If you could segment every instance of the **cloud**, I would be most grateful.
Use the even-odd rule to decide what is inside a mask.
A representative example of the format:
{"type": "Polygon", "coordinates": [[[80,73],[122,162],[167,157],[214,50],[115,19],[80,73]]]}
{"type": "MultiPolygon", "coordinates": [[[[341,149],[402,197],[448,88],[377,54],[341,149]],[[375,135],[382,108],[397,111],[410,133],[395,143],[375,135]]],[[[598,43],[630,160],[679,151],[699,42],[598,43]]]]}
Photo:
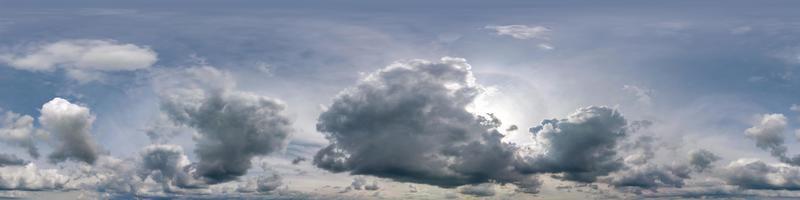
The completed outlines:
{"type": "Polygon", "coordinates": [[[237,190],[238,192],[247,193],[257,192],[260,193],[267,193],[272,192],[276,190],[283,185],[282,177],[277,174],[272,174],[270,175],[263,175],[253,179],[250,179],[243,184],[238,187],[237,190]]]}
{"type": "Polygon", "coordinates": [[[552,30],[546,27],[540,26],[513,25],[507,25],[503,26],[487,26],[484,28],[494,30],[497,35],[503,35],[512,37],[517,39],[521,39],[525,40],[530,39],[541,39],[545,40],[549,39],[548,36],[552,30]]]}
{"type": "Polygon", "coordinates": [[[474,196],[483,197],[493,196],[496,194],[495,189],[495,185],[492,183],[481,183],[483,184],[471,185],[466,185],[461,187],[459,191],[462,194],[470,195],[474,196]]]}
{"type": "Polygon", "coordinates": [[[141,157],[141,165],[138,173],[140,177],[152,176],[156,182],[163,183],[166,191],[170,191],[169,186],[174,185],[183,188],[195,188],[202,187],[202,184],[195,180],[190,173],[191,168],[189,159],[183,152],[182,147],[175,145],[151,145],[144,148],[144,150],[140,153],[141,157]]]}
{"type": "Polygon", "coordinates": [[[631,85],[624,85],[623,88],[624,91],[631,93],[636,96],[638,102],[644,105],[650,105],[652,104],[652,100],[653,90],[647,88],[631,85]]]}
{"type": "Polygon", "coordinates": [[[6,166],[25,165],[30,162],[28,162],[26,161],[17,157],[16,155],[10,154],[0,153],[0,167],[6,166]]]}
{"type": "Polygon", "coordinates": [[[58,98],[54,98],[42,106],[39,121],[44,128],[48,131],[54,133],[57,144],[54,151],[49,156],[50,161],[55,163],[64,161],[69,159],[93,164],[99,155],[98,148],[91,136],[91,130],[95,117],[90,112],[89,108],[74,104],[64,99],[58,98]]]}
{"type": "Polygon", "coordinates": [[[355,177],[353,181],[349,187],[350,188],[357,190],[373,190],[371,191],[377,190],[380,188],[377,183],[378,182],[374,181],[370,184],[368,184],[366,178],[362,177],[355,177]]]}
{"type": "Polygon", "coordinates": [[[720,159],[720,157],[716,155],[711,152],[704,149],[698,149],[700,150],[695,150],[691,152],[690,153],[689,162],[692,167],[696,170],[700,172],[701,172],[712,167],[713,162],[714,162],[720,159]]]}
{"type": "Polygon", "coordinates": [[[212,67],[205,66],[191,68],[163,77],[167,79],[160,83],[161,110],[175,123],[195,129],[198,133],[194,138],[196,143],[195,152],[199,159],[197,166],[197,173],[209,183],[218,183],[232,180],[245,174],[251,166],[251,159],[256,156],[266,155],[284,148],[292,131],[291,121],[282,113],[286,106],[278,100],[251,93],[234,90],[235,84],[229,74],[218,70],[212,67]]]}
{"type": "Polygon", "coordinates": [[[787,190],[800,190],[800,168],[783,164],[768,164],[758,160],[739,159],[729,164],[723,171],[723,179],[729,184],[738,186],[745,189],[787,190]]]}
{"type": "MultiPolygon", "coordinates": [[[[33,158],[38,158],[39,154],[38,149],[35,145],[33,138],[36,131],[34,127],[34,118],[27,115],[21,115],[7,110],[3,115],[0,115],[0,141],[4,142],[7,144],[27,149],[29,155],[33,158]]],[[[0,112],[2,112],[1,108],[0,112]]]]}
{"type": "Polygon", "coordinates": [[[39,169],[34,163],[30,163],[23,166],[8,166],[0,167],[0,190],[45,190],[62,189],[69,179],[67,176],[61,174],[55,169],[39,169]]]}
{"type": "Polygon", "coordinates": [[[617,157],[617,142],[625,137],[627,120],[617,111],[607,107],[589,106],[578,110],[564,119],[557,119],[545,120],[538,126],[529,129],[536,143],[525,150],[523,161],[516,167],[526,172],[533,173],[563,173],[563,179],[585,182],[592,182],[598,177],[620,169],[623,165],[622,159],[617,157]]]}
{"type": "Polygon", "coordinates": [[[674,165],[668,165],[644,164],[645,165],[634,166],[610,176],[608,182],[616,187],[631,187],[646,188],[650,189],[667,186],[668,187],[682,187],[684,184],[684,179],[690,178],[691,169],[686,165],[682,165],[678,164],[674,165]]]}
{"type": "Polygon", "coordinates": [[[496,130],[499,120],[480,117],[467,111],[466,107],[473,102],[482,89],[475,82],[469,66],[464,59],[446,57],[437,62],[418,60],[401,61],[363,77],[356,86],[346,89],[337,96],[327,110],[318,117],[317,130],[325,134],[331,144],[317,152],[313,161],[316,166],[334,172],[349,172],[353,174],[371,175],[403,182],[423,183],[444,187],[450,187],[487,182],[493,180],[503,183],[513,182],[527,177],[516,172],[510,167],[514,160],[515,147],[501,142],[502,135],[496,130]]]}
{"type": "Polygon", "coordinates": [[[786,118],[781,114],[764,114],[761,118],[754,126],[745,130],[745,135],[756,141],[757,147],[770,151],[772,155],[780,157],[784,156],[787,149],[784,145],[784,134],[787,124],[786,118]]]}
{"type": "Polygon", "coordinates": [[[0,62],[4,62],[14,68],[22,70],[35,71],[53,71],[57,69],[64,69],[71,78],[83,81],[90,81],[99,72],[122,71],[130,71],[149,68],[157,61],[157,54],[148,47],[144,47],[131,44],[121,43],[111,40],[90,40],[82,39],[80,40],[64,40],[51,43],[47,43],[36,45],[27,49],[5,54],[0,54],[0,62]]]}

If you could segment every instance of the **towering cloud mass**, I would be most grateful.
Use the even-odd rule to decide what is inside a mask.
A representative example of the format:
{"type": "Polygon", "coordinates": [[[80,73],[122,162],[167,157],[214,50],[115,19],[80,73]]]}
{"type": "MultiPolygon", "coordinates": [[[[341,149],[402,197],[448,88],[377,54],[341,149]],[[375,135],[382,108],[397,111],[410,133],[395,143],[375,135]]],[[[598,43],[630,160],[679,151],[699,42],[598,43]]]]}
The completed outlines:
{"type": "Polygon", "coordinates": [[[446,187],[486,182],[491,179],[501,182],[515,182],[525,178],[508,166],[513,164],[515,148],[500,141],[502,137],[495,129],[498,121],[477,117],[464,108],[475,99],[481,90],[475,83],[469,66],[464,59],[444,57],[440,62],[416,60],[395,63],[365,77],[354,87],[347,89],[338,96],[328,110],[321,114],[318,120],[317,129],[326,134],[331,144],[315,154],[314,165],[335,172],[349,171],[354,174],[372,175],[401,181],[423,183],[446,187]]]}
{"type": "MultiPolygon", "coordinates": [[[[7,144],[16,146],[27,149],[30,156],[38,159],[39,155],[38,149],[33,141],[33,137],[35,130],[33,123],[34,119],[33,117],[26,115],[22,115],[9,111],[7,111],[0,116],[0,141],[1,141],[7,144]]],[[[2,112],[1,108],[0,112],[2,112]]]]}
{"type": "Polygon", "coordinates": [[[541,125],[530,129],[536,143],[533,147],[529,148],[523,165],[517,167],[527,172],[541,172],[564,173],[563,179],[587,182],[592,182],[599,176],[606,175],[610,172],[620,169],[623,165],[622,160],[617,155],[617,143],[625,136],[627,120],[616,110],[606,107],[599,107],[591,106],[580,109],[565,119],[559,120],[555,119],[543,121],[541,125]]]}
{"type": "Polygon", "coordinates": [[[199,133],[195,139],[197,144],[195,150],[200,160],[197,164],[197,173],[210,183],[215,183],[228,181],[245,174],[251,166],[251,160],[254,156],[265,155],[274,152],[283,148],[292,130],[290,120],[282,114],[285,107],[280,101],[251,93],[235,91],[233,82],[228,74],[217,70],[211,67],[196,67],[179,73],[172,78],[184,78],[183,82],[176,83],[178,87],[161,88],[161,108],[173,122],[193,128],[199,133]]]}
{"type": "Polygon", "coordinates": [[[142,47],[132,44],[125,44],[110,40],[66,40],[33,46],[27,49],[22,49],[18,52],[12,52],[4,54],[0,54],[0,62],[4,62],[13,68],[32,71],[52,71],[59,68],[64,69],[71,78],[83,81],[89,81],[95,78],[96,72],[119,71],[128,71],[147,68],[154,64],[157,59],[157,53],[146,47],[142,47]]]}
{"type": "Polygon", "coordinates": [[[95,117],[91,114],[89,109],[85,107],[71,103],[65,99],[55,98],[42,106],[39,121],[44,128],[54,134],[58,147],[48,156],[52,162],[61,162],[69,159],[93,164],[98,156],[98,148],[91,136],[91,130],[95,117]]]}

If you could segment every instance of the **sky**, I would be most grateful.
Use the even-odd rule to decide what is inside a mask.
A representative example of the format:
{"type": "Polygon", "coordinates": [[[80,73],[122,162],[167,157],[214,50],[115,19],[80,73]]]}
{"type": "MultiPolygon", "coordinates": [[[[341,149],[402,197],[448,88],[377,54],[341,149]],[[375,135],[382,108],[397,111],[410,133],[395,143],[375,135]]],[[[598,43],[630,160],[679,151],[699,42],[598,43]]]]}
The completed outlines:
{"type": "Polygon", "coordinates": [[[105,1],[0,0],[0,198],[41,199],[544,199],[800,198],[800,15],[795,1],[525,1],[360,1],[350,0],[310,1],[245,0],[105,1]]]}

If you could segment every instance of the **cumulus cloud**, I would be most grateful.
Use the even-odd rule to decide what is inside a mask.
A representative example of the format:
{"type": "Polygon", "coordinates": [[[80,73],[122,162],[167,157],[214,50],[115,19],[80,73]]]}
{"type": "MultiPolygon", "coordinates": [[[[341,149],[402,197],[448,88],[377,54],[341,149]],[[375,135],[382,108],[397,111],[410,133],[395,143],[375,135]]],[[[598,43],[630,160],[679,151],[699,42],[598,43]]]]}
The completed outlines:
{"type": "Polygon", "coordinates": [[[605,107],[591,106],[579,109],[565,119],[559,119],[544,120],[540,125],[530,129],[535,142],[533,146],[526,149],[523,162],[516,166],[526,172],[541,173],[563,173],[563,179],[585,182],[592,182],[599,176],[606,175],[610,172],[618,170],[623,166],[622,159],[617,156],[617,143],[625,137],[627,120],[615,109],[605,107]]]}
{"type": "Polygon", "coordinates": [[[23,166],[10,166],[0,167],[0,190],[44,190],[63,189],[65,185],[70,179],[66,176],[61,174],[55,169],[39,169],[35,164],[31,163],[23,166]]]}
{"type": "Polygon", "coordinates": [[[787,124],[787,120],[785,116],[781,114],[764,114],[761,118],[754,126],[745,130],[745,135],[756,141],[757,147],[770,151],[773,156],[783,157],[785,154],[787,149],[784,145],[784,134],[787,124]]]}
{"type": "Polygon", "coordinates": [[[465,109],[483,89],[475,83],[469,66],[464,59],[446,57],[437,62],[414,60],[397,62],[365,77],[355,86],[345,90],[334,99],[333,104],[318,117],[317,130],[326,134],[331,144],[317,152],[313,161],[316,166],[334,172],[346,172],[383,177],[405,182],[424,183],[444,187],[450,187],[488,182],[490,179],[506,183],[516,181],[526,177],[514,171],[510,166],[514,160],[515,147],[501,142],[502,135],[496,130],[499,120],[476,116],[465,109]]]}
{"type": "Polygon", "coordinates": [[[509,36],[518,39],[542,39],[546,40],[549,39],[548,36],[552,30],[546,27],[542,26],[537,26],[515,25],[506,25],[502,26],[486,26],[485,29],[490,29],[495,31],[495,34],[503,36],[509,36]]]}
{"type": "MultiPolygon", "coordinates": [[[[39,154],[38,149],[35,145],[33,138],[36,130],[34,127],[34,118],[27,115],[22,115],[9,111],[7,111],[0,116],[0,141],[1,141],[7,144],[27,149],[29,155],[33,158],[38,158],[39,154]]],[[[0,112],[2,112],[1,108],[0,112]]]]}
{"type": "Polygon", "coordinates": [[[282,177],[277,174],[273,174],[269,175],[263,175],[256,178],[250,179],[243,184],[238,187],[237,191],[244,193],[250,193],[254,192],[263,193],[268,193],[276,190],[283,185],[282,177]]]}
{"type": "Polygon", "coordinates": [[[159,86],[161,101],[161,109],[172,122],[195,129],[198,133],[194,138],[196,143],[195,152],[199,159],[197,166],[197,173],[210,183],[218,183],[232,180],[245,174],[251,166],[251,159],[256,156],[266,155],[279,150],[285,146],[292,130],[290,120],[282,113],[286,106],[279,101],[271,98],[251,93],[234,90],[235,84],[229,74],[207,66],[190,68],[169,75],[160,80],[159,86]]]}
{"type": "Polygon", "coordinates": [[[90,112],[89,108],[79,105],[70,103],[69,101],[59,98],[56,98],[44,104],[41,109],[41,115],[38,120],[44,128],[55,135],[57,145],[54,151],[49,156],[50,162],[61,162],[69,159],[93,164],[97,158],[99,153],[98,148],[91,136],[91,130],[95,117],[90,112]]]}
{"type": "Polygon", "coordinates": [[[121,43],[113,40],[64,40],[51,43],[46,43],[34,46],[14,52],[0,54],[0,62],[4,62],[10,66],[17,69],[32,71],[53,71],[57,69],[62,69],[66,71],[68,76],[79,81],[90,81],[96,78],[97,73],[101,72],[120,71],[130,71],[148,68],[154,64],[157,60],[157,54],[149,48],[132,44],[121,43]]]}
{"type": "Polygon", "coordinates": [[[189,159],[183,152],[182,147],[175,145],[152,145],[145,147],[141,153],[141,166],[138,173],[140,177],[152,176],[155,181],[164,184],[165,190],[169,191],[168,187],[173,185],[184,188],[195,188],[200,187],[203,185],[196,180],[195,180],[190,173],[191,168],[189,159]]]}
{"type": "Polygon", "coordinates": [[[691,152],[690,151],[689,161],[690,165],[696,170],[701,172],[712,167],[713,162],[714,162],[720,159],[720,157],[716,155],[711,152],[704,149],[698,149],[700,150],[695,150],[691,152]]]}
{"type": "Polygon", "coordinates": [[[783,164],[768,164],[758,160],[739,159],[729,164],[723,171],[723,177],[728,184],[739,186],[740,188],[751,189],[785,190],[796,190],[800,189],[800,167],[796,167],[783,164]]]}
{"type": "Polygon", "coordinates": [[[377,190],[380,188],[377,183],[378,182],[374,181],[370,184],[368,183],[366,178],[362,177],[355,177],[353,181],[349,187],[350,188],[357,190],[377,190]]]}
{"type": "Polygon", "coordinates": [[[463,194],[475,196],[482,197],[494,196],[496,192],[495,191],[495,185],[492,183],[481,183],[483,184],[471,185],[466,185],[461,187],[459,191],[462,195],[463,194]]]}
{"type": "Polygon", "coordinates": [[[684,184],[684,180],[690,178],[691,169],[686,165],[677,164],[673,165],[663,165],[649,164],[650,163],[637,166],[632,166],[628,169],[619,172],[609,177],[608,183],[617,187],[632,187],[652,189],[665,186],[672,187],[682,187],[684,184]]]}

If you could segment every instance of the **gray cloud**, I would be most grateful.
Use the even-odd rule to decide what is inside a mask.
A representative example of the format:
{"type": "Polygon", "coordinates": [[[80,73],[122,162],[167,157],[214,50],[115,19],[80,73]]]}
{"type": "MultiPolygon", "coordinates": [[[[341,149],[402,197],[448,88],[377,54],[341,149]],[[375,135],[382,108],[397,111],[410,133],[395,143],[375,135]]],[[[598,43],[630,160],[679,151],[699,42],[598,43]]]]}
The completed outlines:
{"type": "Polygon", "coordinates": [[[444,57],[440,62],[417,60],[397,62],[365,77],[354,87],[345,90],[336,97],[332,105],[318,117],[317,130],[326,134],[331,144],[318,152],[314,158],[314,165],[330,171],[378,176],[404,182],[424,183],[444,187],[450,187],[487,182],[491,180],[508,183],[523,179],[525,175],[515,172],[511,166],[514,160],[515,147],[501,142],[502,135],[496,131],[499,120],[476,116],[465,109],[482,90],[474,81],[469,65],[464,59],[444,57]]]}
{"type": "Polygon", "coordinates": [[[49,156],[50,162],[62,162],[68,159],[85,162],[90,164],[94,163],[99,154],[98,149],[91,135],[91,129],[95,118],[90,112],[89,108],[74,104],[64,99],[59,98],[56,98],[44,104],[41,109],[41,115],[39,118],[41,125],[50,132],[55,134],[57,145],[55,150],[49,156]]]}
{"type": "Polygon", "coordinates": [[[787,149],[784,145],[784,134],[787,124],[786,118],[781,114],[764,114],[756,125],[744,131],[746,135],[756,141],[757,147],[770,151],[773,156],[784,157],[787,149]]]}
{"type": "Polygon", "coordinates": [[[22,159],[17,157],[16,155],[10,154],[0,153],[0,167],[7,166],[24,165],[28,163],[28,162],[22,159]]]}
{"type": "Polygon", "coordinates": [[[170,186],[174,185],[183,188],[196,188],[204,186],[193,178],[190,172],[192,166],[190,166],[191,163],[180,146],[174,145],[152,145],[145,147],[141,153],[141,165],[138,173],[140,177],[152,176],[154,180],[164,185],[165,191],[170,191],[169,185],[170,186]]]}
{"type": "Polygon", "coordinates": [[[459,191],[462,194],[470,195],[474,196],[483,197],[493,196],[496,194],[495,189],[495,185],[492,183],[481,183],[483,184],[470,185],[466,185],[461,187],[459,191]]]}
{"type": "MultiPolygon", "coordinates": [[[[0,116],[0,141],[1,141],[10,145],[21,147],[26,149],[32,158],[38,158],[40,154],[39,155],[38,149],[35,145],[33,138],[36,130],[34,127],[34,118],[27,115],[22,115],[9,111],[7,111],[0,116]]],[[[4,110],[0,109],[0,113],[4,110]]]]}
{"type": "Polygon", "coordinates": [[[720,157],[716,155],[711,152],[704,149],[698,149],[700,150],[695,150],[691,152],[690,151],[689,161],[690,165],[696,170],[700,172],[701,172],[712,167],[713,162],[714,162],[720,159],[720,157]]]}
{"type": "Polygon", "coordinates": [[[723,171],[723,179],[729,184],[739,186],[740,188],[751,189],[784,190],[800,190],[800,168],[792,166],[779,164],[775,165],[765,163],[759,160],[750,160],[740,159],[729,164],[723,171]]]}
{"type": "Polygon", "coordinates": [[[211,67],[197,67],[190,68],[168,77],[167,84],[176,84],[178,87],[162,87],[160,92],[161,98],[161,109],[175,123],[193,128],[199,133],[195,136],[196,145],[195,152],[199,159],[197,166],[197,173],[211,183],[230,181],[237,177],[244,175],[251,166],[251,159],[256,156],[266,155],[279,150],[285,146],[292,130],[290,120],[282,113],[286,106],[277,100],[255,94],[233,90],[235,85],[230,75],[211,67]],[[170,83],[176,79],[184,79],[170,83]]]}
{"type": "Polygon", "coordinates": [[[617,157],[617,143],[625,137],[627,120],[617,111],[607,107],[592,106],[579,109],[565,119],[544,120],[540,125],[530,129],[536,143],[527,149],[522,162],[517,167],[528,173],[563,173],[563,179],[585,182],[592,182],[599,176],[606,175],[611,172],[621,169],[623,165],[622,159],[617,157]]]}
{"type": "Polygon", "coordinates": [[[632,166],[628,169],[619,172],[609,177],[608,182],[616,187],[635,187],[652,189],[665,186],[672,187],[682,187],[684,184],[684,180],[690,178],[691,169],[686,165],[677,164],[675,165],[667,165],[645,164],[644,165],[632,166]]]}
{"type": "Polygon", "coordinates": [[[268,193],[276,190],[283,185],[282,177],[277,174],[273,174],[269,175],[263,175],[256,178],[250,179],[243,184],[238,187],[237,190],[238,192],[247,193],[257,192],[260,193],[268,193]]]}

